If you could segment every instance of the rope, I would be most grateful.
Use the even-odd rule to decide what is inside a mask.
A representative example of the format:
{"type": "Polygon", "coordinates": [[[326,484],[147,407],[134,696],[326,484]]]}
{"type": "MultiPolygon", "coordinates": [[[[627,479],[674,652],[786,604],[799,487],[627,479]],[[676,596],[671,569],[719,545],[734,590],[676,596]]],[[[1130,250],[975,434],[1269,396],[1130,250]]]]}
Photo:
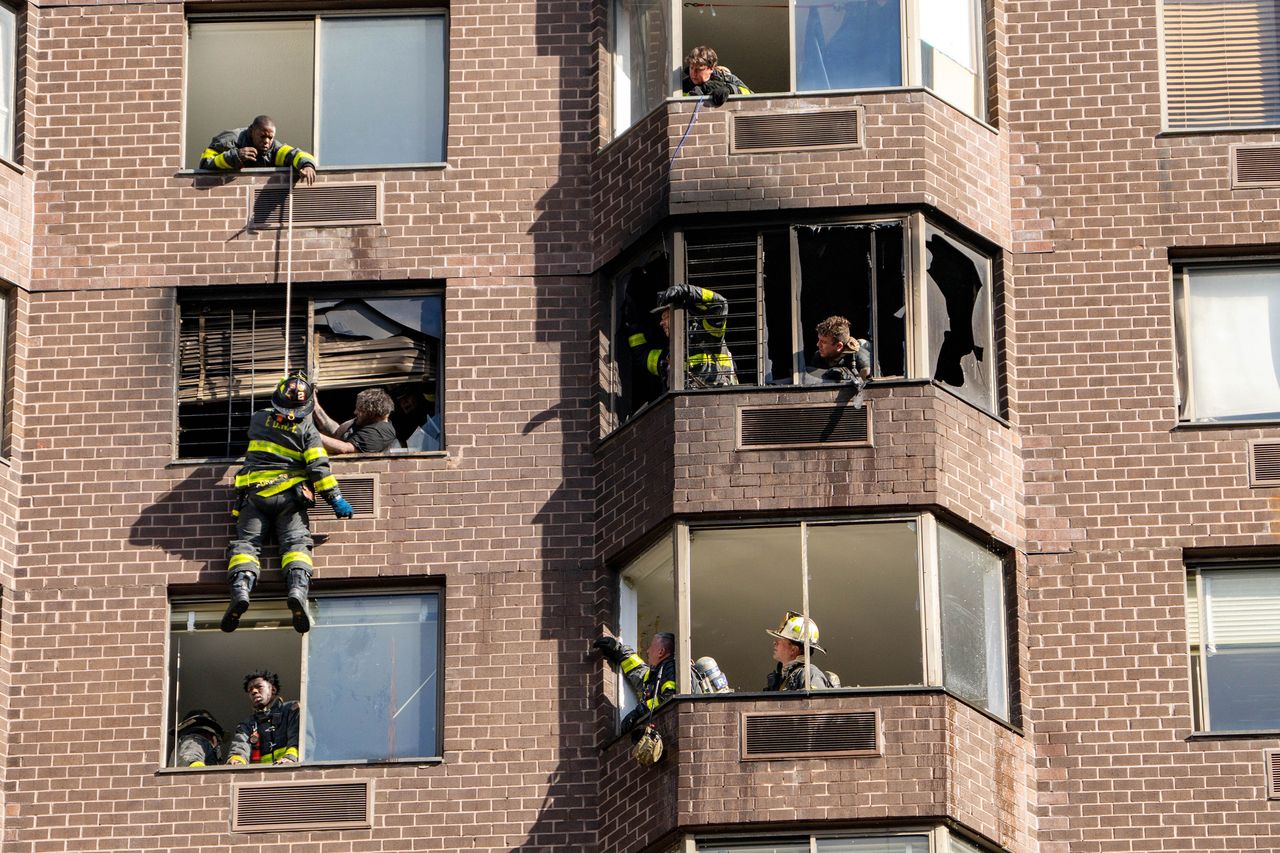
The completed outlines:
{"type": "Polygon", "coordinates": [[[288,375],[289,371],[291,307],[292,251],[293,209],[292,199],[293,176],[291,172],[288,181],[286,202],[287,206],[286,268],[285,297],[284,338],[284,374],[288,375]]]}
{"type": "Polygon", "coordinates": [[[705,96],[699,96],[689,122],[673,154],[669,164],[669,169],[678,157],[683,146],[689,135],[693,125],[698,115],[705,96]]]}

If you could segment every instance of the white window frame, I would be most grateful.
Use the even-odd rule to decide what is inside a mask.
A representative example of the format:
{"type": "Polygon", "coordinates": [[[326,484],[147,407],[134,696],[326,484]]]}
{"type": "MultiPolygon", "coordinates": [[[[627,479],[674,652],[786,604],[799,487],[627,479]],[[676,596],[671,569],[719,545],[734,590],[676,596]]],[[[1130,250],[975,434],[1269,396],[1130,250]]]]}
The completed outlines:
{"type": "Polygon", "coordinates": [[[808,837],[809,853],[817,853],[819,840],[889,839],[907,836],[927,836],[929,853],[953,853],[953,841],[961,842],[979,853],[984,853],[990,849],[970,836],[942,825],[908,825],[902,827],[835,830],[822,830],[810,832],[760,831],[741,833],[701,833],[685,835],[673,853],[699,853],[699,842],[722,844],[736,842],[746,843],[788,839],[798,840],[808,837]]]}

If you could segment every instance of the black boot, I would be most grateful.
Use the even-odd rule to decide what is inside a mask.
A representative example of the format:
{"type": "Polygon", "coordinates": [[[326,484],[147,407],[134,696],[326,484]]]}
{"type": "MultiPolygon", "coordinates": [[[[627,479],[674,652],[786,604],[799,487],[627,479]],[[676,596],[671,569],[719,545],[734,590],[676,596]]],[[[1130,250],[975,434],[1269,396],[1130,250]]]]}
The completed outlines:
{"type": "Polygon", "coordinates": [[[256,578],[253,574],[246,572],[236,572],[229,577],[230,602],[221,622],[221,630],[225,632],[234,632],[238,626],[240,618],[250,606],[250,592],[255,584],[256,578]]]}
{"type": "Polygon", "coordinates": [[[304,570],[294,569],[289,571],[287,580],[288,588],[287,604],[292,614],[292,623],[295,630],[299,633],[307,633],[311,626],[308,605],[310,574],[304,570]]]}

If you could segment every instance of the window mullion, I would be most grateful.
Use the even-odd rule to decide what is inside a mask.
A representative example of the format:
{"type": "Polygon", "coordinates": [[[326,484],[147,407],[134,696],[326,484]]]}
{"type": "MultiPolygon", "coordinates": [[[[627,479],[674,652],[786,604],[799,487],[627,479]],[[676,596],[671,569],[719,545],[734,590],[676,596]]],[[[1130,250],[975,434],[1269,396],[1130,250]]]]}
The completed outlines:
{"type": "MultiPolygon", "coordinates": [[[[308,701],[309,685],[309,649],[310,631],[301,635],[299,687],[299,695],[298,700],[300,704],[299,717],[299,738],[298,749],[300,762],[306,761],[308,757],[306,751],[307,710],[310,706],[308,701]]],[[[311,606],[310,601],[307,606],[311,606]]]]}
{"type": "Polygon", "coordinates": [[[913,86],[922,85],[922,78],[919,42],[919,17],[918,0],[902,0],[901,13],[904,19],[901,27],[902,39],[904,85],[913,86]]]}
{"type": "Polygon", "coordinates": [[[804,690],[811,691],[810,667],[812,654],[809,633],[807,629],[810,617],[809,577],[808,558],[808,535],[809,525],[803,520],[800,525],[802,600],[803,620],[802,628],[804,659],[805,666],[804,673],[804,690]]]}
{"type": "Polygon", "coordinates": [[[932,514],[924,513],[918,519],[918,551],[920,592],[925,672],[925,683],[930,686],[943,686],[941,619],[939,610],[940,586],[938,567],[937,524],[932,514]]]}
{"type": "Polygon", "coordinates": [[[1199,673],[1199,706],[1201,730],[1211,731],[1209,694],[1208,689],[1207,655],[1209,626],[1208,619],[1207,585],[1202,571],[1196,570],[1196,581],[1199,636],[1199,648],[1198,655],[1200,660],[1199,673]]]}
{"type": "Polygon", "coordinates": [[[320,85],[322,57],[322,46],[321,33],[322,19],[318,15],[314,18],[313,27],[313,58],[312,67],[313,85],[312,142],[313,152],[317,163],[323,163],[320,141],[321,113],[321,89],[320,85]]]}
{"type": "Polygon", "coordinates": [[[906,331],[909,343],[907,350],[907,378],[927,378],[928,359],[928,328],[925,301],[926,283],[925,258],[925,224],[923,214],[917,212],[910,215],[907,221],[905,232],[907,243],[907,272],[904,284],[906,289],[907,325],[906,331]]]}
{"type": "Polygon", "coordinates": [[[756,352],[755,367],[756,385],[763,385],[766,374],[767,350],[764,286],[764,231],[756,231],[756,240],[755,329],[756,352]]]}
{"type": "Polygon", "coordinates": [[[799,254],[799,240],[797,226],[792,226],[788,228],[790,253],[789,263],[790,281],[790,306],[792,346],[792,385],[799,385],[802,380],[802,375],[805,371],[805,363],[803,319],[801,315],[801,300],[803,284],[799,254]]]}
{"type": "Polygon", "coordinates": [[[693,693],[689,667],[679,665],[678,662],[692,660],[691,632],[690,531],[687,523],[677,522],[673,529],[673,542],[675,566],[677,622],[677,631],[676,672],[678,693],[683,695],[693,693]]]}

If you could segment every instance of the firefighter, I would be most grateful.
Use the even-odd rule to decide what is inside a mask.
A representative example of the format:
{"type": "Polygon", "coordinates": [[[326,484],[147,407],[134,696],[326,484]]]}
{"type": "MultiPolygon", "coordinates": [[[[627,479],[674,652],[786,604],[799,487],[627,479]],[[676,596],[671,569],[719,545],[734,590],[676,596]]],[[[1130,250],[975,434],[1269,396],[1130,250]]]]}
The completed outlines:
{"type": "Polygon", "coordinates": [[[707,46],[697,46],[685,58],[685,75],[682,82],[682,91],[685,96],[696,95],[706,96],[715,107],[722,106],[730,95],[750,95],[753,91],[726,67],[719,65],[717,51],[707,46]]]}
{"type": "MultiPolygon", "coordinates": [[[[788,611],[778,629],[765,631],[773,638],[773,658],[777,663],[775,670],[767,678],[766,691],[801,691],[806,690],[804,640],[807,632],[809,649],[825,654],[825,649],[818,643],[819,631],[816,623],[793,611],[788,611]]],[[[810,662],[808,666],[808,689],[830,689],[833,685],[827,674],[810,662]]]]}
{"type": "MultiPolygon", "coordinates": [[[[692,388],[738,385],[732,356],[725,342],[729,307],[726,299],[714,291],[685,284],[676,284],[659,294],[656,308],[651,312],[659,314],[660,325],[669,342],[671,335],[671,316],[673,306],[687,310],[688,324],[686,363],[686,385],[692,388]]],[[[647,372],[664,380],[670,388],[668,356],[669,350],[650,346],[641,338],[631,340],[633,358],[642,363],[647,372]]]]}
{"type": "Polygon", "coordinates": [[[200,169],[222,171],[237,170],[248,167],[291,167],[301,180],[309,185],[314,183],[316,175],[316,161],[312,155],[300,149],[283,143],[275,138],[276,128],[274,119],[266,115],[258,115],[248,127],[224,131],[213,138],[204,152],[199,165],[200,169]]]}
{"type": "Polygon", "coordinates": [[[861,388],[869,376],[872,368],[870,344],[867,340],[852,338],[849,320],[841,316],[831,316],[817,325],[817,348],[810,370],[819,376],[823,382],[853,383],[857,388],[861,388]]]}
{"type": "Polygon", "coordinates": [[[317,491],[330,505],[338,519],[350,519],[355,511],[343,497],[331,472],[319,433],[310,416],[313,406],[313,388],[303,373],[292,373],[281,380],[273,394],[270,409],[261,409],[252,416],[248,432],[249,443],[244,464],[234,479],[238,495],[236,507],[236,537],[229,545],[228,575],[230,602],[221,623],[222,631],[233,632],[250,603],[249,595],[256,583],[260,570],[259,556],[264,534],[274,527],[281,556],[279,562],[288,587],[287,600],[295,630],[303,634],[311,628],[307,600],[313,567],[312,542],[307,511],[315,503],[314,495],[317,491]]]}
{"type": "Polygon", "coordinates": [[[299,762],[299,736],[300,704],[295,701],[285,701],[279,698],[280,684],[278,675],[268,670],[259,670],[244,676],[244,691],[249,694],[253,714],[238,725],[232,739],[227,764],[285,764],[299,762]]]}
{"type": "Polygon", "coordinates": [[[224,730],[208,710],[197,709],[186,712],[176,728],[176,745],[172,761],[174,767],[202,767],[219,763],[218,756],[218,748],[224,736],[224,730]]]}
{"type": "Polygon", "coordinates": [[[675,638],[673,633],[662,632],[654,635],[646,652],[646,658],[643,662],[634,649],[621,643],[612,636],[603,636],[594,641],[594,647],[600,650],[609,662],[620,669],[637,694],[640,702],[622,721],[622,730],[626,731],[633,727],[638,720],[677,693],[675,662],[675,638]]]}

